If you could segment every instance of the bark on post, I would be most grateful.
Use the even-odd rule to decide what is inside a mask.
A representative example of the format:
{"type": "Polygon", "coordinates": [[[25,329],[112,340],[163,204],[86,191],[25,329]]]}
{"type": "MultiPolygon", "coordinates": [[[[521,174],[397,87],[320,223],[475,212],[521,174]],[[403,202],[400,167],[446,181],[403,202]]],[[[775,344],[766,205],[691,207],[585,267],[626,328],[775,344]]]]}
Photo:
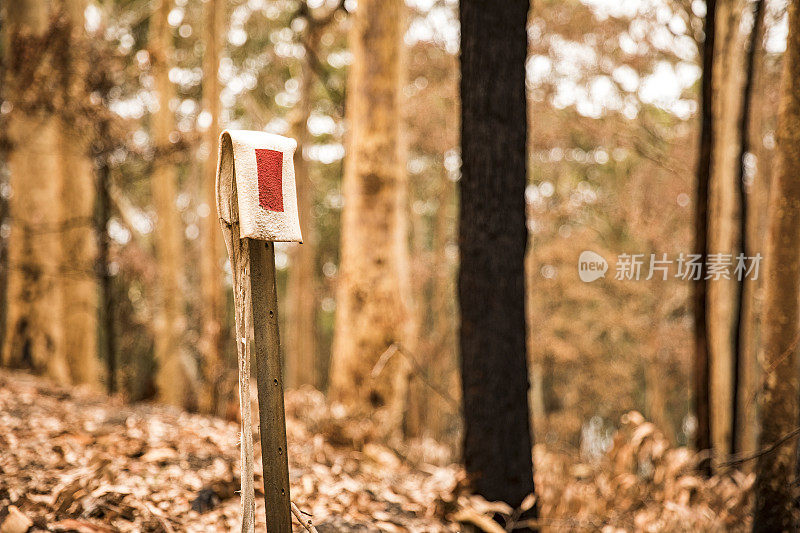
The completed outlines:
{"type": "Polygon", "coordinates": [[[158,366],[156,383],[160,400],[172,405],[185,406],[188,399],[187,375],[182,366],[182,340],[185,323],[181,286],[183,259],[183,237],[179,213],[176,207],[178,189],[176,172],[168,157],[171,145],[170,138],[173,128],[173,117],[169,104],[173,92],[168,76],[169,68],[168,61],[172,47],[172,32],[167,20],[171,7],[171,0],[156,0],[150,23],[150,57],[158,100],[158,109],[153,116],[152,137],[156,152],[151,179],[152,194],[157,218],[154,235],[160,293],[156,313],[155,355],[158,366]]]}
{"type": "Polygon", "coordinates": [[[246,239],[249,249],[251,288],[251,299],[258,392],[259,421],[267,531],[272,532],[291,533],[291,516],[285,416],[281,353],[278,326],[278,311],[274,251],[274,243],[246,239]]]}
{"type": "Polygon", "coordinates": [[[407,177],[400,153],[400,93],[402,42],[404,27],[404,4],[402,0],[360,0],[349,32],[354,61],[348,76],[347,119],[350,127],[343,185],[344,205],[341,229],[342,240],[330,388],[331,396],[355,410],[373,413],[378,410],[384,414],[387,429],[400,427],[407,386],[408,365],[403,356],[397,353],[378,364],[381,357],[393,344],[405,342],[408,325],[407,313],[409,296],[406,203],[407,177]]]}
{"type": "MultiPolygon", "coordinates": [[[[242,512],[241,533],[253,533],[255,525],[254,473],[253,459],[254,455],[250,382],[251,356],[251,346],[248,340],[251,322],[249,259],[249,246],[245,245],[246,241],[240,238],[240,231],[238,221],[229,223],[220,216],[220,220],[223,236],[230,259],[232,272],[235,321],[235,337],[237,348],[239,383],[239,398],[241,425],[240,440],[240,449],[241,473],[240,478],[241,488],[240,492],[242,512]]],[[[228,199],[230,213],[237,205],[237,198],[234,190],[228,199]]]]}
{"type": "MultiPolygon", "coordinates": [[[[761,357],[764,375],[760,406],[761,431],[758,448],[764,449],[774,444],[797,427],[799,386],[797,367],[797,351],[800,317],[800,7],[797,2],[789,2],[789,32],[784,59],[777,140],[778,166],[771,189],[765,270],[765,297],[763,319],[763,351],[761,357]]],[[[793,531],[797,529],[796,439],[792,439],[758,458],[755,489],[754,531],[793,531]]]]}
{"type": "Polygon", "coordinates": [[[489,500],[500,500],[517,507],[534,490],[528,400],[529,381],[526,354],[525,275],[524,262],[527,242],[525,192],[527,178],[525,61],[527,53],[526,29],[528,1],[518,0],[505,2],[502,9],[489,0],[466,0],[460,3],[461,36],[462,164],[459,240],[461,263],[458,286],[461,317],[460,344],[465,427],[463,455],[467,472],[475,492],[489,500]]]}

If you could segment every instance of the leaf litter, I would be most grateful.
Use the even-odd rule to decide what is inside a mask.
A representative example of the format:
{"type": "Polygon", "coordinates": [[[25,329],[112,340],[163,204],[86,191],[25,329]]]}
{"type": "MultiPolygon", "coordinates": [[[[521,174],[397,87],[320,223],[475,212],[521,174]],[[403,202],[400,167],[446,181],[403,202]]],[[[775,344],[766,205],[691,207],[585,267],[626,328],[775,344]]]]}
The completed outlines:
{"type": "MultiPolygon", "coordinates": [[[[586,461],[565,452],[556,453],[539,444],[534,449],[537,495],[526,498],[519,510],[469,494],[463,469],[453,462],[450,451],[431,440],[388,443],[370,421],[349,419],[341,408],[330,406],[319,391],[304,389],[286,392],[291,496],[304,519],[311,520],[319,532],[463,532],[467,523],[475,530],[491,532],[510,531],[520,513],[536,504],[542,518],[533,524],[545,531],[722,531],[750,529],[753,476],[731,468],[706,479],[696,474],[696,456],[688,449],[671,447],[665,437],[636,411],[624,416],[610,448],[600,460],[586,461]],[[488,517],[502,517],[500,527],[488,517]]],[[[78,388],[63,388],[27,374],[2,370],[0,374],[0,533],[19,533],[45,531],[69,533],[238,531],[240,527],[239,478],[239,423],[188,413],[167,406],[123,403],[121,399],[78,388]]],[[[256,463],[256,524],[264,525],[264,507],[258,435],[254,435],[256,463]]],[[[306,531],[298,522],[293,531],[306,531]]]]}

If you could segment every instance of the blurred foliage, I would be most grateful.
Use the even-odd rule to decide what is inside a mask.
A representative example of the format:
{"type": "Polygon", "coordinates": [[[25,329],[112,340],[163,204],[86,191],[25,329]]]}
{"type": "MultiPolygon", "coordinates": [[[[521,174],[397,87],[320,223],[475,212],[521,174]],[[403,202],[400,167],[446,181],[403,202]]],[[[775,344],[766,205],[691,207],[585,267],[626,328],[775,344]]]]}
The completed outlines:
{"type": "MultiPolygon", "coordinates": [[[[535,429],[537,441],[596,453],[610,443],[605,437],[625,411],[638,410],[658,425],[671,443],[687,444],[695,423],[690,413],[693,336],[689,282],[675,278],[675,262],[663,282],[659,273],[646,281],[651,255],[675,261],[681,253],[693,253],[694,165],[697,143],[698,40],[702,38],[702,5],[698,2],[587,2],[533,2],[529,30],[531,54],[527,68],[532,108],[530,112],[530,182],[528,193],[530,242],[529,271],[530,356],[534,383],[541,381],[540,395],[532,397],[534,413],[545,411],[535,429]],[[605,278],[590,284],[578,280],[577,259],[583,250],[596,251],[610,263],[605,278]],[[645,254],[640,281],[615,279],[615,261],[620,254],[645,254]]],[[[765,106],[759,111],[766,119],[757,133],[759,170],[766,172],[771,142],[775,110],[765,106]]],[[[774,90],[778,83],[777,54],[768,54],[763,74],[768,81],[760,90],[774,90]]]]}
{"type": "MultiPolygon", "coordinates": [[[[611,443],[607,438],[624,412],[637,410],[656,423],[671,443],[686,443],[692,428],[689,406],[691,327],[688,283],[680,280],[615,281],[613,259],[620,254],[691,254],[693,178],[697,134],[698,42],[702,37],[703,2],[676,0],[633,2],[538,0],[532,3],[528,31],[530,54],[528,61],[530,181],[526,194],[529,212],[529,339],[536,441],[557,447],[579,448],[595,456],[611,443]],[[605,279],[589,284],[578,281],[576,263],[583,249],[598,252],[612,263],[605,279]]],[[[301,62],[309,58],[314,68],[311,114],[306,123],[313,140],[302,152],[309,163],[318,245],[316,261],[319,360],[327,360],[332,337],[338,257],[342,162],[345,152],[344,91],[350,56],[347,45],[348,16],[356,2],[346,1],[324,29],[314,50],[303,45],[309,17],[338,8],[334,0],[235,0],[228,3],[228,26],[219,74],[222,83],[223,127],[261,129],[286,135],[299,97],[301,62]]],[[[458,128],[458,26],[455,0],[409,0],[405,82],[405,134],[408,153],[410,232],[418,341],[411,351],[422,369],[412,377],[423,390],[432,384],[458,397],[455,280],[458,257],[455,235],[459,171],[458,128]]],[[[153,397],[152,308],[155,280],[151,234],[155,223],[148,178],[154,154],[148,127],[155,104],[147,41],[150,2],[146,0],[95,0],[86,11],[86,30],[110,63],[98,96],[123,126],[107,139],[113,204],[108,226],[120,379],[126,398],[137,400],[153,397]]],[[[179,169],[180,193],[175,200],[185,227],[186,249],[187,345],[200,365],[198,295],[199,221],[215,215],[215,207],[202,204],[199,193],[201,162],[216,157],[215,148],[201,145],[199,133],[210,123],[202,108],[202,2],[176,1],[169,18],[174,37],[170,76],[177,92],[169,107],[175,112],[174,159],[179,169]]],[[[756,100],[775,101],[784,2],[769,2],[764,62],[756,100]]],[[[774,141],[774,108],[761,104],[752,163],[766,184],[774,141]]],[[[236,370],[231,299],[227,298],[225,357],[232,391],[236,370]]],[[[442,404],[448,432],[438,437],[454,443],[459,430],[458,413],[442,404]]],[[[279,291],[284,294],[289,245],[278,245],[279,291]]],[[[4,199],[11,193],[1,184],[4,199]]]]}

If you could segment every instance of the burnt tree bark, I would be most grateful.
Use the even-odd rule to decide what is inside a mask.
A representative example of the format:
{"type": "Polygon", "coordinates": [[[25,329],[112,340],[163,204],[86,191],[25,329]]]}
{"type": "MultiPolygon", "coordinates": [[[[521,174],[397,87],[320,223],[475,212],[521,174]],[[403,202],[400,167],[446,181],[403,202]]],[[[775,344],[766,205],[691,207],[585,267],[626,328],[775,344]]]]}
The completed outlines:
{"type": "MultiPolygon", "coordinates": [[[[707,0],[707,11],[704,25],[705,37],[702,54],[701,107],[701,129],[699,154],[696,175],[695,224],[695,253],[699,253],[705,258],[708,253],[708,203],[713,141],[713,115],[712,110],[713,76],[716,0],[707,0]]],[[[697,419],[697,428],[695,436],[695,446],[698,451],[711,449],[710,414],[709,410],[710,398],[710,373],[708,347],[708,335],[706,325],[707,285],[704,271],[699,279],[694,282],[694,327],[695,333],[694,392],[695,415],[697,419]]],[[[710,459],[701,463],[701,471],[710,475],[710,459]]]]}
{"type": "Polygon", "coordinates": [[[474,491],[489,500],[500,500],[516,507],[534,490],[528,398],[529,381],[526,354],[525,279],[524,263],[527,241],[524,193],[526,185],[526,105],[525,64],[527,52],[526,26],[528,1],[510,0],[500,9],[489,0],[467,0],[460,3],[461,36],[462,166],[459,241],[461,262],[458,283],[461,316],[460,345],[465,428],[463,453],[466,469],[474,491]]]}

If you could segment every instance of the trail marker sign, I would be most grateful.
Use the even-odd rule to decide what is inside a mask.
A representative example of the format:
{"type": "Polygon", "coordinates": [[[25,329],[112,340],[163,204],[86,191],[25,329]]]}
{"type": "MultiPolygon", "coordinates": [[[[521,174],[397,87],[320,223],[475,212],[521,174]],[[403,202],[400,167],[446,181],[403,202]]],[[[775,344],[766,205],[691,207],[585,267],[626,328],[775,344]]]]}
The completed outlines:
{"type": "Polygon", "coordinates": [[[254,529],[253,449],[249,382],[250,376],[251,351],[248,335],[252,325],[257,379],[259,420],[268,533],[291,533],[291,505],[289,487],[287,448],[274,255],[274,242],[302,242],[297,205],[293,158],[297,145],[293,139],[257,131],[225,130],[220,137],[216,185],[218,214],[232,266],[239,376],[240,405],[242,422],[241,447],[242,460],[241,483],[242,511],[242,533],[252,533],[254,529]]]}

